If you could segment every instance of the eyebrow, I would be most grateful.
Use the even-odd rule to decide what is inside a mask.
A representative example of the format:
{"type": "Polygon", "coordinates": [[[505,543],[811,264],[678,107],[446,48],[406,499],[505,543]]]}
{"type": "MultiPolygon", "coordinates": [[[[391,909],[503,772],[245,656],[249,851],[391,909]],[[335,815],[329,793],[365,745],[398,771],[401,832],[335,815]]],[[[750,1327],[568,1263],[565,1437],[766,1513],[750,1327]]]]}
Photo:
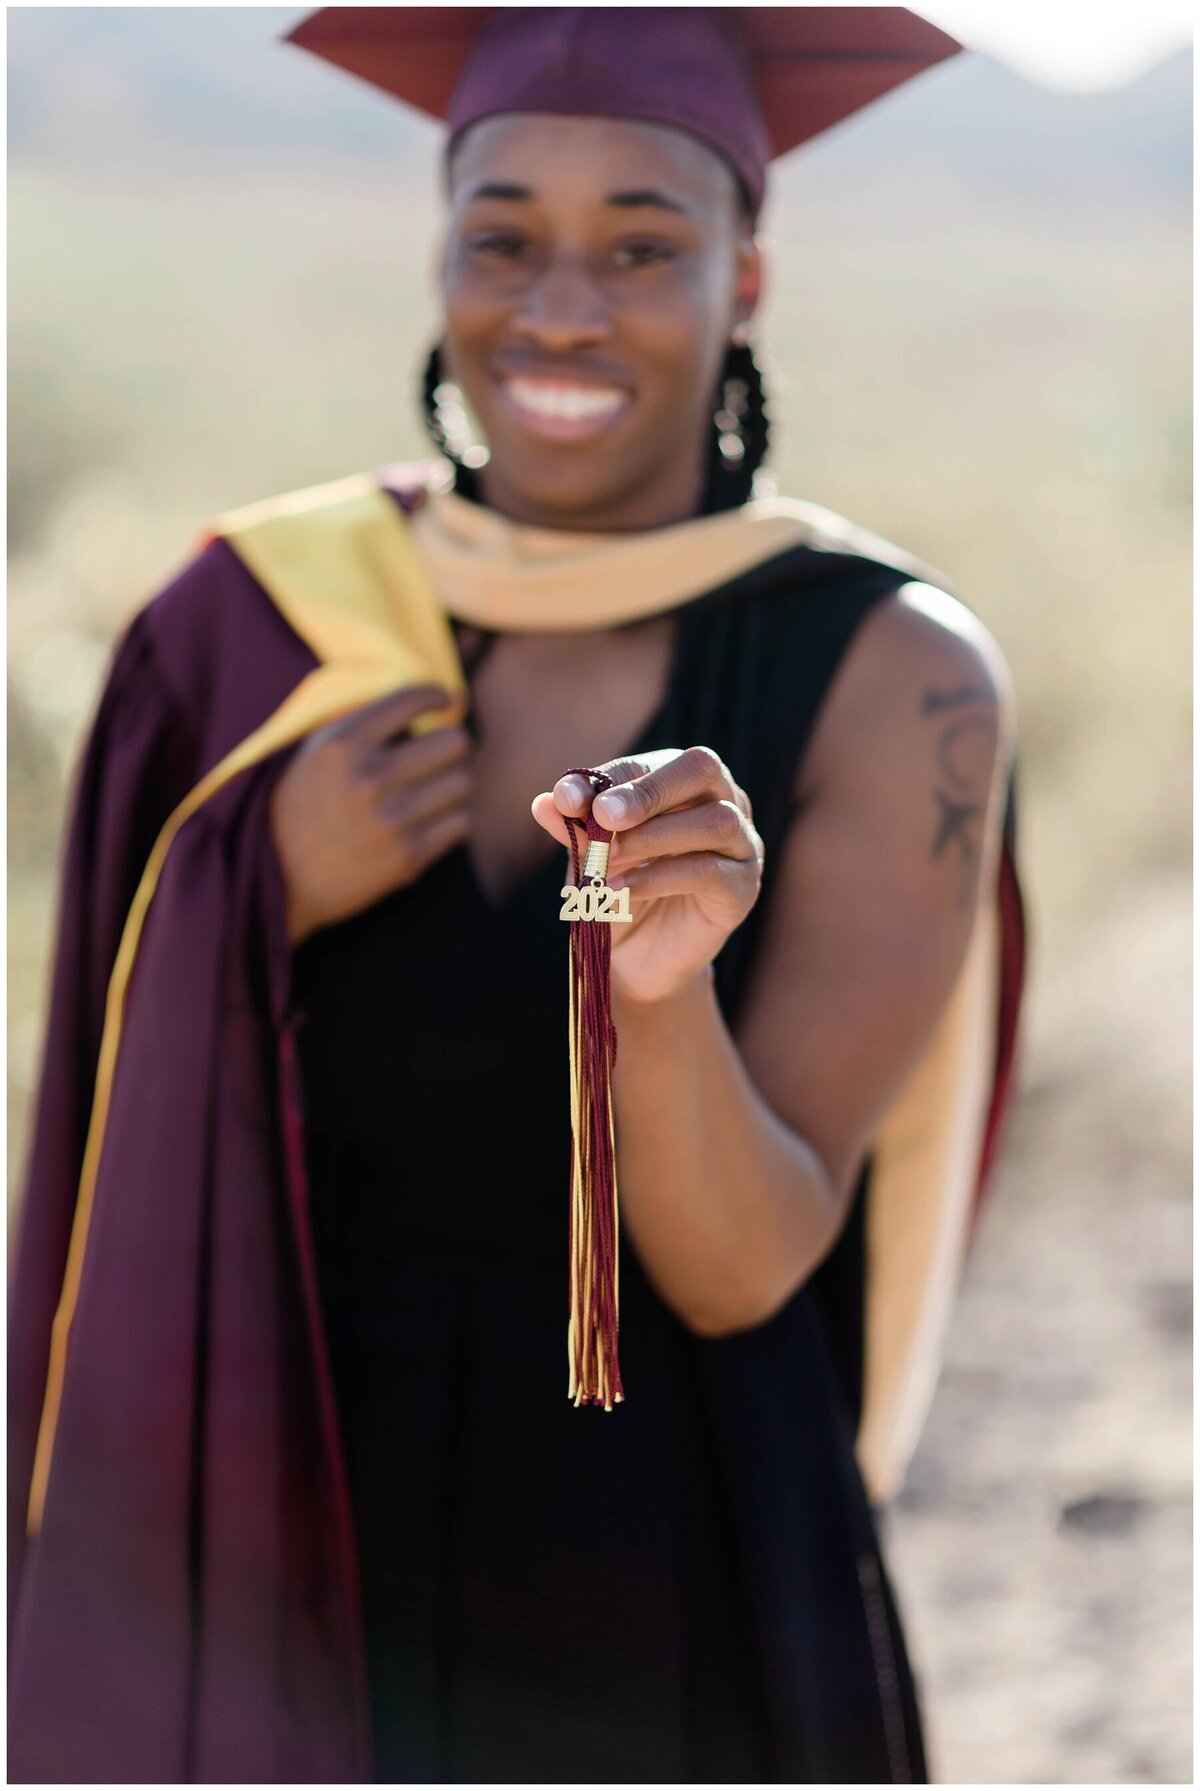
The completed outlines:
{"type": "MultiPolygon", "coordinates": [[[[685,216],[691,215],[691,207],[658,189],[650,187],[617,191],[606,196],[606,204],[625,209],[652,207],[663,209],[685,216]]],[[[498,181],[487,181],[473,188],[468,196],[468,200],[491,199],[526,202],[536,197],[532,188],[517,183],[498,181]]]]}
{"type": "Polygon", "coordinates": [[[526,201],[533,198],[532,189],[515,183],[492,181],[482,183],[474,188],[467,196],[469,200],[486,199],[496,199],[526,201]]]}
{"type": "Polygon", "coordinates": [[[651,188],[644,188],[617,192],[607,195],[607,204],[625,208],[654,207],[671,211],[681,215],[689,215],[691,210],[689,206],[659,189],[651,188]]]}

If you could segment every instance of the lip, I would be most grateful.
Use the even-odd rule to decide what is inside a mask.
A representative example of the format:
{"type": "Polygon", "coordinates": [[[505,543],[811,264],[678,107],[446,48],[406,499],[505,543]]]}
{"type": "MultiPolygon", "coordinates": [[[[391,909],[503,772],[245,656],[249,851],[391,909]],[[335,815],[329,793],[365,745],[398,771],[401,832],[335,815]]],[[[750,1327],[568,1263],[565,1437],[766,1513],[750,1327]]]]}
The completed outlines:
{"type": "Polygon", "coordinates": [[[570,374],[515,371],[498,374],[493,384],[506,412],[521,429],[542,439],[563,443],[590,442],[603,434],[625,415],[632,402],[632,392],[614,382],[580,378],[570,374]],[[591,409],[577,415],[551,414],[533,407],[521,398],[539,387],[548,395],[557,394],[558,403],[590,405],[603,397],[613,401],[604,408],[591,409]]]}

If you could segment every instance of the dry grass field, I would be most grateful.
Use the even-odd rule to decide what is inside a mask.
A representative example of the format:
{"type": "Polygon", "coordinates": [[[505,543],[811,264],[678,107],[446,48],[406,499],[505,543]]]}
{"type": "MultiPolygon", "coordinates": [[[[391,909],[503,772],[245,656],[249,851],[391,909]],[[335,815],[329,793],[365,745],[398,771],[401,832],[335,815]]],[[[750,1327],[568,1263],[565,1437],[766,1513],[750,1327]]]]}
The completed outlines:
{"type": "MultiPolygon", "coordinates": [[[[1187,88],[1181,63],[1157,90],[1082,107],[985,70],[978,105],[943,82],[946,118],[975,118],[980,137],[938,157],[936,121],[902,101],[787,167],[769,221],[776,267],[761,336],[772,366],[779,485],[844,513],[936,562],[998,637],[1014,669],[1021,710],[1020,817],[1031,934],[1031,979],[1018,1102],[957,1312],[946,1370],[909,1483],[889,1517],[890,1550],[925,1691],[937,1777],[960,1782],[1183,1782],[1191,1779],[1190,1206],[1190,243],[1178,145],[1187,135],[1187,88]],[[1072,157],[1073,134],[1109,147],[1094,179],[1072,157]],[[1039,129],[1039,158],[993,153],[986,131],[1017,144],[1039,129]]],[[[10,191],[10,561],[9,1154],[16,1181],[36,1070],[65,783],[117,628],[181,560],[208,517],[226,505],[421,451],[411,387],[434,317],[429,271],[435,220],[430,136],[410,132],[392,161],[375,144],[311,143],[228,140],[214,111],[197,148],[173,140],[160,111],[111,145],[36,117],[14,149],[10,191]]],[[[29,15],[16,37],[19,69],[42,69],[29,15]]]]}

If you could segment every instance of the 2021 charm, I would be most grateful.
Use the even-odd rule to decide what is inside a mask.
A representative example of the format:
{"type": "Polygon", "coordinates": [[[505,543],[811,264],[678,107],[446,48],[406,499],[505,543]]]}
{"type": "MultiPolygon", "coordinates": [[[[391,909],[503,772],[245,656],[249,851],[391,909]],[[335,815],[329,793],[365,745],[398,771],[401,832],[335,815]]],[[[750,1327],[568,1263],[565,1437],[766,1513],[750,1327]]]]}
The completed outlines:
{"type": "Polygon", "coordinates": [[[630,891],[627,887],[619,890],[612,889],[605,880],[611,842],[592,839],[588,843],[582,874],[589,880],[579,886],[567,884],[559,891],[563,900],[559,918],[568,921],[600,921],[610,923],[631,922],[630,891]]]}

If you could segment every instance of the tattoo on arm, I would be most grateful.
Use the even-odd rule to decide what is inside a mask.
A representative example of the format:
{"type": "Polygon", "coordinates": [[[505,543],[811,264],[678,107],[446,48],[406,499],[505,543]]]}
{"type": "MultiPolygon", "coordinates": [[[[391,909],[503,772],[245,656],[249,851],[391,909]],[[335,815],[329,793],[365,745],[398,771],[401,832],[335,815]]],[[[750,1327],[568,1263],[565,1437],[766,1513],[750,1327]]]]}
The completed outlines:
{"type": "Polygon", "coordinates": [[[946,727],[938,739],[936,749],[937,764],[943,779],[961,792],[978,786],[978,774],[972,765],[969,736],[973,733],[982,733],[989,748],[995,740],[995,723],[984,714],[962,718],[946,727]]]}
{"type": "Polygon", "coordinates": [[[941,810],[937,832],[931,853],[932,858],[940,858],[947,845],[954,839],[960,847],[960,863],[969,867],[976,849],[969,829],[982,813],[982,805],[977,803],[963,803],[955,801],[942,790],[935,789],[934,794],[941,810]]]}
{"type": "Polygon", "coordinates": [[[940,715],[947,711],[967,708],[975,712],[960,716],[941,728],[934,747],[937,781],[931,793],[938,813],[930,855],[934,861],[943,858],[952,846],[957,846],[957,862],[961,877],[957,906],[965,907],[971,899],[982,842],[982,827],[987,797],[972,750],[972,735],[982,734],[989,747],[995,738],[997,700],[985,686],[966,685],[947,691],[926,690],[919,709],[924,716],[940,715]]]}

